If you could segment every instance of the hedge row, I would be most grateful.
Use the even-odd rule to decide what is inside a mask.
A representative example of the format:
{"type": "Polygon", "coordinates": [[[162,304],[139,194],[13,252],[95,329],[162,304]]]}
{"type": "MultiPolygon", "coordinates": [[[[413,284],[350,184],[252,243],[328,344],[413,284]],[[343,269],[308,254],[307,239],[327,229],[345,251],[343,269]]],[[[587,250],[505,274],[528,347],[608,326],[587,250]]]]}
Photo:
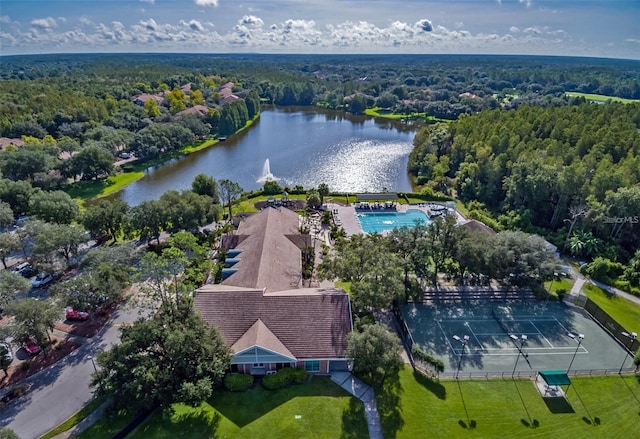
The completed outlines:
{"type": "Polygon", "coordinates": [[[305,382],[307,378],[307,373],[304,369],[298,368],[284,368],[273,374],[263,376],[262,384],[266,389],[271,390],[283,387],[292,384],[301,384],[305,382]]]}
{"type": "Polygon", "coordinates": [[[253,384],[254,380],[253,376],[248,374],[240,374],[235,373],[231,374],[227,374],[224,378],[224,385],[227,390],[232,391],[245,391],[253,384]]]}
{"type": "Polygon", "coordinates": [[[419,346],[414,345],[412,351],[413,357],[418,360],[432,367],[435,372],[439,373],[444,372],[445,367],[443,362],[439,359],[432,356],[426,353],[418,347],[419,346]]]}

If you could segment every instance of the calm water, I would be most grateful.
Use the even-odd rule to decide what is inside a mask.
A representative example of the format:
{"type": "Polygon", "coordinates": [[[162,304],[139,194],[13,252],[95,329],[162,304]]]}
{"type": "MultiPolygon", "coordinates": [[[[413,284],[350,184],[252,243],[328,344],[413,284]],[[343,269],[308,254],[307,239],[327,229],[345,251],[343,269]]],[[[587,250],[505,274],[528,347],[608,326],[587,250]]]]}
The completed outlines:
{"type": "Polygon", "coordinates": [[[403,212],[369,213],[359,213],[357,216],[362,228],[365,233],[381,233],[406,226],[412,229],[419,222],[426,224],[429,220],[429,216],[423,211],[415,209],[411,209],[403,212]]]}
{"type": "Polygon", "coordinates": [[[410,191],[411,186],[406,169],[415,129],[400,123],[346,115],[338,112],[303,109],[271,109],[262,112],[259,121],[246,131],[230,138],[216,146],[148,170],[144,178],[130,185],[118,195],[132,207],[144,201],[159,198],[165,191],[189,189],[196,174],[203,173],[218,179],[229,179],[239,183],[245,191],[258,189],[263,186],[259,181],[264,172],[265,162],[269,161],[271,174],[284,186],[301,185],[305,188],[317,187],[321,183],[327,183],[331,191],[356,192],[369,192],[385,190],[410,191]]]}

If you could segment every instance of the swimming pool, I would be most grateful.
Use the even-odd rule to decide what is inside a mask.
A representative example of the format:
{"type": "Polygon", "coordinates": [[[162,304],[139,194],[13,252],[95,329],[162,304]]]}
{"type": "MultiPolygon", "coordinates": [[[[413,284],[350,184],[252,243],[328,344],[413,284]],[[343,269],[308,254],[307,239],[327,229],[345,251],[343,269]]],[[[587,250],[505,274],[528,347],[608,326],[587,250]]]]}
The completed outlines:
{"type": "Polygon", "coordinates": [[[429,217],[425,212],[416,209],[412,209],[405,212],[366,213],[358,213],[357,216],[363,232],[370,234],[375,233],[381,234],[384,232],[403,227],[404,226],[412,228],[419,222],[428,223],[429,217]]]}

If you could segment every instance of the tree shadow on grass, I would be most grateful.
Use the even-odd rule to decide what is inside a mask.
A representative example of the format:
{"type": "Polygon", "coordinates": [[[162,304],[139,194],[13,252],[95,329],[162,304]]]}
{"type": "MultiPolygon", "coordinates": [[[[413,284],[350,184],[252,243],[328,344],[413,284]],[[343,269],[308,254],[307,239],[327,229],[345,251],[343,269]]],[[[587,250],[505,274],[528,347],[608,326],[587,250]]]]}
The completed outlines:
{"type": "Polygon", "coordinates": [[[349,406],[343,413],[342,418],[342,432],[341,439],[356,439],[368,436],[368,428],[366,420],[366,416],[364,410],[364,404],[355,398],[351,398],[349,406]]]}
{"type": "Polygon", "coordinates": [[[218,438],[217,432],[221,419],[221,415],[215,411],[211,411],[201,408],[196,410],[192,410],[178,414],[173,414],[169,411],[164,410],[158,422],[147,422],[140,427],[135,432],[135,437],[151,437],[159,439],[181,437],[208,438],[214,439],[218,438]]]}
{"type": "Polygon", "coordinates": [[[445,400],[447,395],[446,394],[446,389],[443,385],[438,382],[427,377],[423,374],[419,372],[414,370],[413,375],[416,381],[436,396],[439,400],[445,400]]]}
{"type": "Polygon", "coordinates": [[[401,396],[403,389],[399,379],[398,373],[387,375],[382,385],[375,389],[376,397],[376,401],[384,438],[395,438],[398,431],[402,429],[404,425],[404,420],[402,414],[401,396]]]}
{"type": "Polygon", "coordinates": [[[208,401],[213,408],[236,425],[241,428],[264,416],[278,407],[295,398],[321,396],[338,397],[351,396],[327,377],[314,376],[307,384],[293,385],[275,390],[267,390],[258,384],[253,388],[243,392],[221,392],[208,401]]]}

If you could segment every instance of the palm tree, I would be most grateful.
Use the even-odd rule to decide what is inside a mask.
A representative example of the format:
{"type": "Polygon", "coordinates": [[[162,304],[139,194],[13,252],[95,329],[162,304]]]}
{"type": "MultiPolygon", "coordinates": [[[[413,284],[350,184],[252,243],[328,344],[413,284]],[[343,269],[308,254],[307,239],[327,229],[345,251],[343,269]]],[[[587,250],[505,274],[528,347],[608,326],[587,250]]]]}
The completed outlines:
{"type": "Polygon", "coordinates": [[[327,184],[325,183],[320,183],[317,190],[320,197],[320,205],[322,206],[324,203],[324,197],[328,195],[329,193],[329,188],[327,184]]]}

